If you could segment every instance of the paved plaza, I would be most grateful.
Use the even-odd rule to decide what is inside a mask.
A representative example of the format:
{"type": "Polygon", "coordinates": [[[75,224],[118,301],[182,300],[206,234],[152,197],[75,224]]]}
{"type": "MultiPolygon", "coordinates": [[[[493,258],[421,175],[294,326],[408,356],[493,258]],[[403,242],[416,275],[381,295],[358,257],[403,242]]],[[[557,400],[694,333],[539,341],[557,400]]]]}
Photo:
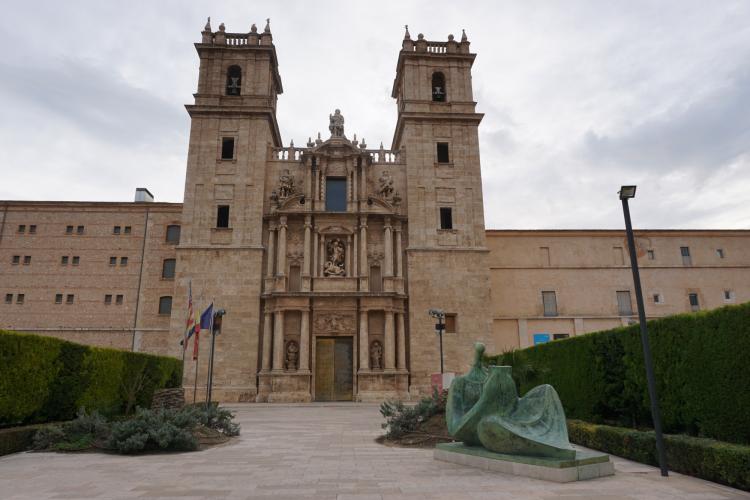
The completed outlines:
{"type": "Polygon", "coordinates": [[[377,444],[373,439],[381,433],[378,405],[341,404],[277,405],[248,404],[233,406],[242,425],[242,435],[231,443],[201,452],[159,454],[133,457],[93,453],[74,454],[22,453],[0,458],[0,497],[4,500],[27,499],[117,499],[122,498],[201,499],[228,498],[277,499],[290,498],[351,499],[547,499],[637,499],[650,500],[678,498],[685,500],[750,499],[750,494],[679,474],[661,479],[657,469],[621,459],[614,459],[617,473],[614,477],[564,484],[487,472],[433,460],[432,450],[391,448],[377,444]]]}

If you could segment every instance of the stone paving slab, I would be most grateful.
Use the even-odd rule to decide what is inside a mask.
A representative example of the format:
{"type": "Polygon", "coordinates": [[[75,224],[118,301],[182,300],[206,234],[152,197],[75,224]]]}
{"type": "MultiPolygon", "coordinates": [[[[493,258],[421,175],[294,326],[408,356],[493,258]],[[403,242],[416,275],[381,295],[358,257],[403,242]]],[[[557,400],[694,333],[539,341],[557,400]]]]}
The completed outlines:
{"type": "Polygon", "coordinates": [[[678,498],[684,500],[750,499],[750,494],[675,473],[663,479],[657,469],[612,457],[616,471],[615,476],[563,484],[481,470],[433,460],[433,450],[384,447],[373,441],[381,432],[378,405],[350,404],[271,405],[253,404],[232,406],[242,427],[242,435],[231,443],[201,452],[156,454],[136,457],[90,453],[76,454],[22,453],[0,457],[0,500],[38,499],[118,499],[151,498],[183,500],[200,499],[334,499],[338,500],[401,499],[586,499],[609,500],[631,499],[654,500],[678,498]]]}

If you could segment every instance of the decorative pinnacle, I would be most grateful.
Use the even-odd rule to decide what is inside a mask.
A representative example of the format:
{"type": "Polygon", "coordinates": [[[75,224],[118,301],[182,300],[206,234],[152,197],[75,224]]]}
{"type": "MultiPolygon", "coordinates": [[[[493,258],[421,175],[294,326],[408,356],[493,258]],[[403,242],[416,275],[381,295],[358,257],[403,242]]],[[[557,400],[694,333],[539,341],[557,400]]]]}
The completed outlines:
{"type": "Polygon", "coordinates": [[[381,140],[380,146],[380,150],[383,150],[384,148],[383,142],[381,140]]]}
{"type": "Polygon", "coordinates": [[[224,23],[221,23],[219,26],[219,31],[221,32],[225,32],[225,27],[224,23]]]}
{"type": "Polygon", "coordinates": [[[257,33],[257,27],[255,23],[254,22],[251,26],[251,33],[257,33]]]}
{"type": "Polygon", "coordinates": [[[294,148],[294,143],[293,138],[290,142],[290,148],[294,148]]]}
{"type": "Polygon", "coordinates": [[[465,30],[466,29],[462,29],[462,34],[461,41],[464,42],[468,41],[467,36],[465,30]]]}
{"type": "Polygon", "coordinates": [[[454,36],[453,34],[449,34],[448,37],[448,41],[454,41],[454,36]]]}
{"type": "Polygon", "coordinates": [[[422,40],[424,39],[424,35],[421,33],[419,33],[418,36],[418,40],[422,40]]]}
{"type": "Polygon", "coordinates": [[[405,32],[404,39],[406,40],[410,40],[410,34],[408,29],[408,25],[405,25],[405,32]]]}
{"type": "Polygon", "coordinates": [[[207,19],[207,22],[205,26],[203,31],[206,32],[211,32],[210,17],[210,15],[207,19]]]}
{"type": "Polygon", "coordinates": [[[270,18],[267,18],[266,21],[267,21],[266,25],[264,29],[264,33],[271,33],[270,24],[270,18]]]}

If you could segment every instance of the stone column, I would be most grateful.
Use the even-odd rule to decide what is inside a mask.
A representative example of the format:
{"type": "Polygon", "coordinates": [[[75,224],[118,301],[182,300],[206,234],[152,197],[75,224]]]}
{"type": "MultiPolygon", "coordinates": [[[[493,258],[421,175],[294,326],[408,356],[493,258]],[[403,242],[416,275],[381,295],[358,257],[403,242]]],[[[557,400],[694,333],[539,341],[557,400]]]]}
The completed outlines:
{"type": "Polygon", "coordinates": [[[275,245],[276,229],[275,225],[269,227],[269,232],[267,250],[267,277],[273,277],[274,275],[275,245]]]}
{"type": "Polygon", "coordinates": [[[345,262],[346,270],[346,276],[349,277],[353,276],[351,265],[351,260],[352,262],[351,256],[352,250],[351,239],[351,235],[347,235],[346,248],[345,262]]]}
{"type": "Polygon", "coordinates": [[[270,311],[266,311],[264,315],[263,347],[262,358],[262,371],[269,371],[271,367],[272,339],[273,334],[272,327],[272,314],[270,311]]]}
{"type": "Polygon", "coordinates": [[[309,310],[304,310],[301,314],[300,344],[299,349],[299,371],[309,371],[309,343],[310,339],[309,324],[309,317],[310,313],[309,310]]]}
{"type": "Polygon", "coordinates": [[[275,316],[273,338],[273,371],[283,371],[284,347],[284,315],[283,311],[276,311],[275,316]]]}
{"type": "Polygon", "coordinates": [[[321,278],[325,275],[323,273],[325,258],[326,258],[325,253],[325,239],[324,235],[320,234],[319,237],[319,253],[318,274],[321,278]]]}
{"type": "Polygon", "coordinates": [[[357,159],[353,158],[352,162],[353,178],[353,202],[357,202],[359,198],[358,193],[359,187],[358,180],[357,163],[357,159]]]}
{"type": "Polygon", "coordinates": [[[359,276],[358,265],[358,254],[359,250],[358,243],[358,236],[356,230],[353,235],[352,254],[352,276],[359,276]]]}
{"type": "Polygon", "coordinates": [[[393,277],[393,254],[392,229],[390,222],[390,218],[386,217],[384,221],[384,266],[385,268],[383,273],[385,277],[393,277]]]}
{"type": "Polygon", "coordinates": [[[314,240],[313,245],[313,249],[314,255],[313,253],[312,268],[312,276],[319,276],[318,269],[318,257],[319,259],[318,250],[318,242],[319,236],[316,230],[313,234],[314,240]]]}
{"type": "Polygon", "coordinates": [[[395,257],[396,277],[403,277],[403,256],[402,249],[401,230],[401,226],[398,222],[394,228],[396,244],[395,247],[395,257]]]}
{"type": "Polygon", "coordinates": [[[370,370],[369,357],[368,311],[362,309],[360,312],[359,339],[359,345],[360,371],[366,371],[370,370]]]}
{"type": "Polygon", "coordinates": [[[302,276],[310,276],[310,251],[311,229],[312,228],[311,221],[311,216],[307,215],[304,222],[304,242],[303,259],[303,263],[302,276]]]}
{"type": "Polygon", "coordinates": [[[277,258],[278,265],[277,274],[283,277],[286,273],[286,266],[287,240],[286,236],[287,226],[287,216],[281,216],[280,219],[278,240],[279,238],[278,247],[278,260],[277,258]]]}
{"type": "Polygon", "coordinates": [[[405,328],[404,313],[397,313],[397,368],[400,370],[407,370],[406,361],[406,350],[405,346],[406,340],[405,328]]]}
{"type": "Polygon", "coordinates": [[[367,276],[369,273],[368,261],[367,256],[367,216],[360,216],[360,243],[361,247],[360,266],[360,276],[367,276]]]}
{"type": "Polygon", "coordinates": [[[384,366],[385,370],[395,370],[395,348],[394,321],[394,315],[393,311],[387,310],[385,312],[385,323],[384,346],[384,366]]]}

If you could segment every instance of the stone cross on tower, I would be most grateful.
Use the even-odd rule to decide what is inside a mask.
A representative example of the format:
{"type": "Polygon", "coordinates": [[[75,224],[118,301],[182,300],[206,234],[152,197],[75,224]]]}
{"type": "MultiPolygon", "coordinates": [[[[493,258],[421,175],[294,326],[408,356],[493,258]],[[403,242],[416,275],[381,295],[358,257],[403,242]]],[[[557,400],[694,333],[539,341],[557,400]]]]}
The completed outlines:
{"type": "Polygon", "coordinates": [[[339,109],[336,109],[333,115],[329,115],[330,122],[329,127],[330,132],[332,137],[344,137],[344,118],[339,109]]]}

